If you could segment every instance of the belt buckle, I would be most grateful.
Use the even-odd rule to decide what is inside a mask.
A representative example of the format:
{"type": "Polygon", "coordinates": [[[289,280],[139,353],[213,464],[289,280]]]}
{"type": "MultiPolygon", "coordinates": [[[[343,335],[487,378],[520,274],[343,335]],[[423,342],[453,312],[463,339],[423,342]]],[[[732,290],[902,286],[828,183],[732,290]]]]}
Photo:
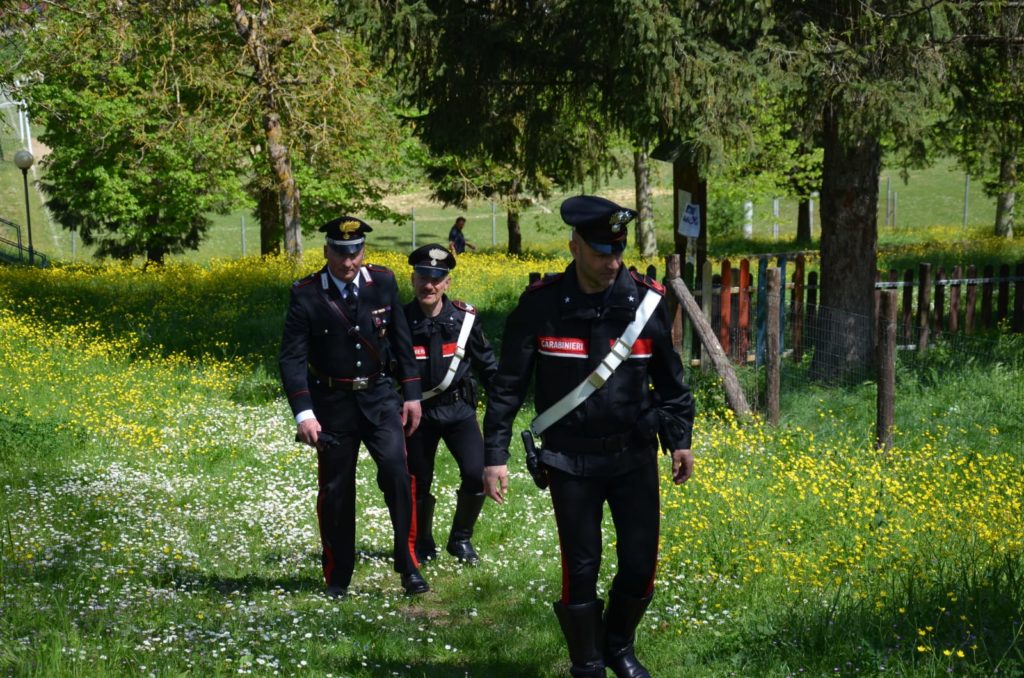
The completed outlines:
{"type": "Polygon", "coordinates": [[[367,377],[358,377],[352,379],[351,383],[351,387],[353,391],[358,391],[365,390],[369,387],[370,379],[367,377]]]}

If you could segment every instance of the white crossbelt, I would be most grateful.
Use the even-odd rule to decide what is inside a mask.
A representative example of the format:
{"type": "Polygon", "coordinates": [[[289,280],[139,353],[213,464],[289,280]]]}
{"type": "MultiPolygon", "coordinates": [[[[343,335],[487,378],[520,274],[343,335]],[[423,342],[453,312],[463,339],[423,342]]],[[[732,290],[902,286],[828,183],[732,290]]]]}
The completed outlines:
{"type": "Polygon", "coordinates": [[[438,385],[422,394],[422,400],[427,400],[445,391],[451,384],[465,355],[465,349],[475,318],[474,308],[466,303],[466,312],[458,338],[454,356],[449,364],[448,369],[443,379],[438,385]]]}
{"type": "Polygon", "coordinates": [[[634,319],[619,338],[615,340],[609,352],[591,374],[572,390],[532,421],[529,428],[533,435],[538,436],[545,430],[558,421],[581,404],[597,390],[602,387],[612,374],[630,354],[634,343],[651,317],[661,299],[661,295],[649,289],[636,312],[634,319]]]}

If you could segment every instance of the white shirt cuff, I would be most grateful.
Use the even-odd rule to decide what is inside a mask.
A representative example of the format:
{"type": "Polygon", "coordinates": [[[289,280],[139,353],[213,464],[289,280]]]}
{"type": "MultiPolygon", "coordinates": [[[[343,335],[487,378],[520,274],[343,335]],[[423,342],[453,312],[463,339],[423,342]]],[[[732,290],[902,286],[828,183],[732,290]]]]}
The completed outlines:
{"type": "Polygon", "coordinates": [[[310,409],[301,411],[295,415],[295,419],[297,424],[301,424],[304,420],[315,418],[315,413],[310,409]]]}

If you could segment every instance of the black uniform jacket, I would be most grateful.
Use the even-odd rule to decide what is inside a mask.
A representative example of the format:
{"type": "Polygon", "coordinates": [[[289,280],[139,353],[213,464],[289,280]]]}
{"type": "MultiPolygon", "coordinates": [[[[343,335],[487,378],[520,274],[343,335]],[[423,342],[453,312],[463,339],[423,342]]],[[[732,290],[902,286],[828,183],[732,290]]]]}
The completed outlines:
{"type": "MultiPolygon", "coordinates": [[[[405,315],[411,330],[413,348],[420,374],[423,392],[433,388],[444,379],[456,349],[458,337],[467,315],[477,312],[459,300],[450,300],[445,295],[441,312],[437,317],[429,318],[424,315],[418,301],[414,300],[405,306],[405,315]]],[[[497,371],[497,364],[492,348],[483,332],[479,317],[476,317],[467,342],[465,354],[450,385],[443,393],[423,401],[423,416],[441,423],[459,421],[469,416],[475,416],[475,397],[465,397],[466,392],[475,393],[472,383],[468,383],[471,368],[476,371],[485,389],[489,388],[492,377],[497,371]],[[461,397],[452,398],[460,386],[464,391],[461,397]]]]}
{"type": "MultiPolygon", "coordinates": [[[[654,281],[622,269],[605,295],[586,295],[579,288],[574,262],[562,273],[529,286],[506,321],[498,373],[492,381],[484,424],[486,465],[506,464],[514,419],[525,398],[532,375],[536,374],[535,401],[537,414],[542,413],[590,375],[631,322],[645,292],[664,296],[664,288],[654,281]]],[[[616,475],[653,460],[656,456],[658,429],[664,445],[671,449],[689,449],[695,409],[692,394],[684,382],[681,361],[671,342],[671,323],[664,298],[632,347],[631,354],[600,389],[543,433],[542,463],[576,475],[616,475]]]]}
{"type": "Polygon", "coordinates": [[[401,401],[395,392],[395,380],[400,381],[404,400],[419,400],[421,396],[420,378],[413,353],[409,331],[399,299],[394,274],[388,269],[367,264],[360,269],[358,299],[354,316],[325,268],[294,283],[284,326],[279,362],[282,382],[294,414],[312,408],[321,426],[329,430],[342,431],[354,429],[359,410],[372,422],[379,423],[388,415],[393,416],[401,401]],[[362,378],[371,379],[368,389],[358,390],[345,389],[346,382],[362,378]]]}

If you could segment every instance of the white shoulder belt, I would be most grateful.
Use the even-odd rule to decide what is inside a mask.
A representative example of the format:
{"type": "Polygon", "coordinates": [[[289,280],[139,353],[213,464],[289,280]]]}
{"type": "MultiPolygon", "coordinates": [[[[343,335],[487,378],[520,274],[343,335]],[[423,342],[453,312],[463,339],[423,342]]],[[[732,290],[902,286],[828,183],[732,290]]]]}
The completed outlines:
{"type": "Polygon", "coordinates": [[[474,308],[467,303],[465,315],[458,338],[454,356],[449,364],[447,371],[442,381],[433,388],[423,393],[421,399],[425,401],[445,391],[451,384],[465,355],[465,349],[475,318],[474,308]]]}
{"type": "Polygon", "coordinates": [[[529,429],[533,435],[538,436],[545,430],[558,421],[581,404],[597,390],[602,387],[612,374],[630,354],[634,343],[651,317],[662,296],[652,290],[648,290],[636,312],[634,319],[627,327],[623,333],[613,344],[609,352],[591,374],[577,386],[531,422],[529,429]]]}

